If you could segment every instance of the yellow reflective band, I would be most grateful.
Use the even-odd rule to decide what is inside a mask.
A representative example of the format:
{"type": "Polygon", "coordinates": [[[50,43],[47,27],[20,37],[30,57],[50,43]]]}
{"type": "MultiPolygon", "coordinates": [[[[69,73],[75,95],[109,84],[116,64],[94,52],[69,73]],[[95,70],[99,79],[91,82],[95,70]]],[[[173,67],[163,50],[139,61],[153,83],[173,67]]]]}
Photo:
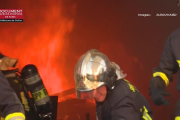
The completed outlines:
{"type": "Polygon", "coordinates": [[[137,88],[131,84],[128,80],[124,79],[124,81],[126,81],[129,86],[130,90],[134,92],[136,91],[139,92],[137,88]]]}
{"type": "MultiPolygon", "coordinates": [[[[25,120],[25,117],[23,113],[17,112],[18,113],[13,113],[6,116],[5,120],[9,120],[14,117],[21,117],[25,120]]],[[[16,119],[15,118],[15,120],[16,120],[16,119]]],[[[22,119],[21,118],[21,120],[22,120],[22,119]]]]}
{"type": "Polygon", "coordinates": [[[153,77],[159,76],[165,81],[166,87],[169,83],[169,81],[167,77],[164,73],[160,72],[155,72],[153,75],[153,77]]]}
{"type": "MultiPolygon", "coordinates": [[[[147,120],[151,120],[153,119],[149,116],[148,111],[144,105],[144,111],[145,109],[144,113],[145,112],[144,114],[147,120]]],[[[143,115],[143,117],[144,117],[144,116],[143,115]]]]}
{"type": "Polygon", "coordinates": [[[23,91],[22,93],[21,91],[20,95],[22,100],[22,104],[23,104],[26,111],[30,111],[30,106],[29,108],[28,102],[23,91]]]}
{"type": "Polygon", "coordinates": [[[180,116],[178,116],[174,119],[176,120],[180,120],[180,116]]]}
{"type": "Polygon", "coordinates": [[[35,101],[41,100],[42,99],[48,95],[48,94],[45,88],[42,89],[34,93],[32,93],[32,95],[35,101]]]}
{"type": "Polygon", "coordinates": [[[148,118],[146,118],[143,114],[143,119],[146,120],[148,120],[148,118]]]}
{"type": "Polygon", "coordinates": [[[177,60],[179,66],[180,68],[180,60],[177,60]]]}

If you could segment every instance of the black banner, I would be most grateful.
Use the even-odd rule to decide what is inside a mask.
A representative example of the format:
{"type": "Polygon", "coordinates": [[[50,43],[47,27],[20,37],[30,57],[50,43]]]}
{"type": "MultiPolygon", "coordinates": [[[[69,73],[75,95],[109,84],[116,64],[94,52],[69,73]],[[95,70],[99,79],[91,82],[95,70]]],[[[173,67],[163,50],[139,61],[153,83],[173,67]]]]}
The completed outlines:
{"type": "Polygon", "coordinates": [[[23,22],[23,19],[0,19],[0,22],[23,22]]]}

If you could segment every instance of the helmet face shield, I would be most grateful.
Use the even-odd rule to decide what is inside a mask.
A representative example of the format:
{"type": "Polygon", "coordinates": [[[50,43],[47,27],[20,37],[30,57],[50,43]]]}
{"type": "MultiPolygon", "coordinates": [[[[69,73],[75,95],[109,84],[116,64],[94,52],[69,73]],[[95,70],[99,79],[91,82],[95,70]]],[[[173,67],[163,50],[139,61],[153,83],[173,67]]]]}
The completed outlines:
{"type": "Polygon", "coordinates": [[[76,95],[78,99],[92,99],[93,98],[92,91],[82,92],[76,91],[76,95]]]}
{"type": "Polygon", "coordinates": [[[104,80],[106,76],[106,71],[105,73],[106,67],[100,64],[93,62],[88,62],[84,67],[80,68],[82,70],[78,70],[74,73],[76,74],[75,77],[76,87],[75,85],[76,89],[76,90],[84,92],[89,91],[90,91],[99,87],[103,85],[104,84],[105,84],[103,80],[104,80]]]}

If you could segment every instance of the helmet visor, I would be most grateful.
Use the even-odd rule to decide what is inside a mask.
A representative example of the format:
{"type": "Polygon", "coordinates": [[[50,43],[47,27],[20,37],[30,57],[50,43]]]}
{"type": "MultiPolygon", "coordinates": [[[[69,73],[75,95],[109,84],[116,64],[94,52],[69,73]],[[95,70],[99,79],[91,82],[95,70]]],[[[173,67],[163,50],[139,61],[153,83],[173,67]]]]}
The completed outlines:
{"type": "Polygon", "coordinates": [[[76,92],[76,97],[79,99],[92,99],[93,98],[92,91],[83,92],[77,91],[76,92]]]}
{"type": "Polygon", "coordinates": [[[75,73],[75,89],[80,92],[85,92],[90,91],[99,87],[105,84],[104,80],[105,80],[106,75],[106,71],[107,67],[102,64],[91,61],[87,62],[86,64],[82,63],[84,65],[76,66],[75,73]]]}

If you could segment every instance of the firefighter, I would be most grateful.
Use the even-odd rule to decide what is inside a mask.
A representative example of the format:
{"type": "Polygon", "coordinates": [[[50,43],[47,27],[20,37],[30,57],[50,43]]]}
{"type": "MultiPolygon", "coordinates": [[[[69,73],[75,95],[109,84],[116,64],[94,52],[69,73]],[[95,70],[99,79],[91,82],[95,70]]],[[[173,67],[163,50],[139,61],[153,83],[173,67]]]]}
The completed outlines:
{"type": "Polygon", "coordinates": [[[93,49],[88,51],[88,52],[81,56],[76,65],[75,70],[74,76],[75,78],[75,84],[76,94],[77,98],[86,99],[90,98],[94,98],[96,102],[97,108],[96,107],[97,116],[98,120],[153,120],[153,113],[151,109],[150,108],[149,104],[143,95],[128,81],[124,79],[126,75],[122,72],[118,65],[112,62],[110,62],[106,55],[98,51],[98,50],[93,49]]]}
{"type": "Polygon", "coordinates": [[[36,113],[33,108],[34,107],[33,104],[34,106],[32,99],[31,100],[29,96],[28,98],[28,94],[27,91],[23,91],[26,90],[22,88],[26,87],[22,85],[21,82],[19,75],[21,76],[20,71],[19,73],[19,68],[16,67],[16,65],[18,61],[16,58],[12,58],[4,55],[1,53],[0,54],[0,70],[1,70],[3,74],[6,78],[11,87],[15,92],[18,98],[21,102],[23,106],[24,107],[26,120],[35,120],[39,119],[36,113]]]}
{"type": "MultiPolygon", "coordinates": [[[[4,117],[0,119],[6,118],[4,119],[7,120],[25,120],[24,109],[21,103],[13,89],[11,88],[7,80],[4,75],[3,75],[1,71],[0,72],[0,108],[2,113],[2,117],[4,117]]],[[[2,69],[5,65],[6,67],[5,63],[1,62],[0,61],[0,66],[2,69]]],[[[0,58],[2,58],[2,56],[0,53],[0,58]]],[[[10,61],[5,61],[8,62],[12,62],[10,61]]],[[[5,57],[4,59],[6,59],[5,57]]],[[[1,60],[2,62],[2,59],[1,60]]]]}
{"type": "MultiPolygon", "coordinates": [[[[173,74],[177,73],[180,66],[180,29],[177,29],[171,33],[166,41],[163,52],[161,56],[160,62],[158,67],[154,68],[153,72],[153,76],[150,81],[149,93],[151,97],[151,98],[155,105],[171,105],[168,103],[170,102],[165,99],[164,100],[164,96],[170,96],[170,94],[166,92],[166,88],[171,81],[173,80],[172,75],[173,74]]],[[[180,103],[179,100],[176,106],[175,115],[176,116],[175,120],[180,120],[180,103]]],[[[180,92],[180,71],[178,81],[177,88],[180,92]]]]}

